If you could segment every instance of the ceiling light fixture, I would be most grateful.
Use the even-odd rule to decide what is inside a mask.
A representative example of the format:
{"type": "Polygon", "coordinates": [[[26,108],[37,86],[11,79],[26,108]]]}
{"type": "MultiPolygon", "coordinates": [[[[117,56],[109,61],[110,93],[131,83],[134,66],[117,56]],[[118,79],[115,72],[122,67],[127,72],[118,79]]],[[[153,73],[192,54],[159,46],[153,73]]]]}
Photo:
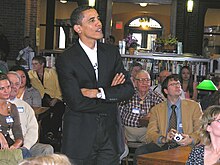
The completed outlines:
{"type": "Polygon", "coordinates": [[[89,6],[94,7],[95,5],[95,0],[89,0],[89,6]]]}
{"type": "Polygon", "coordinates": [[[192,12],[193,11],[194,1],[192,0],[188,0],[187,3],[187,12],[192,12]]]}
{"type": "Polygon", "coordinates": [[[138,4],[142,7],[146,7],[147,5],[147,3],[140,3],[138,4]]]}
{"type": "Polygon", "coordinates": [[[67,3],[67,0],[60,0],[61,3],[67,3]]]}

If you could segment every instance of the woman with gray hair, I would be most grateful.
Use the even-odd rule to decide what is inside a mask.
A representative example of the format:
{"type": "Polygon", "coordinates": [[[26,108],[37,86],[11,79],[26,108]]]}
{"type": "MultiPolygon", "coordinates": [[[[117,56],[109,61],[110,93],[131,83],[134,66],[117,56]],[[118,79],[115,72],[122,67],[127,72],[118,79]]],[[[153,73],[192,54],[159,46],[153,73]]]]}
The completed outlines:
{"type": "Polygon", "coordinates": [[[193,164],[206,165],[210,165],[218,163],[220,163],[220,107],[219,105],[215,105],[207,108],[202,116],[201,121],[200,135],[201,139],[201,145],[199,145],[193,148],[189,156],[188,160],[186,164],[189,165],[193,164]]]}

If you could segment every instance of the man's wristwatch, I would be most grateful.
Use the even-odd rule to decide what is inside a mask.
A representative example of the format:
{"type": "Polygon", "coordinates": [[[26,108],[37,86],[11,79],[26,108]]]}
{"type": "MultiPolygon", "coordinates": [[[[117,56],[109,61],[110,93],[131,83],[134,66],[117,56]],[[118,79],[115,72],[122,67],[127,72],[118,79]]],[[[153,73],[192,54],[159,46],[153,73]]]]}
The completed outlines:
{"type": "Polygon", "coordinates": [[[101,98],[102,96],[101,90],[99,89],[98,88],[98,92],[96,96],[97,98],[101,98]]]}

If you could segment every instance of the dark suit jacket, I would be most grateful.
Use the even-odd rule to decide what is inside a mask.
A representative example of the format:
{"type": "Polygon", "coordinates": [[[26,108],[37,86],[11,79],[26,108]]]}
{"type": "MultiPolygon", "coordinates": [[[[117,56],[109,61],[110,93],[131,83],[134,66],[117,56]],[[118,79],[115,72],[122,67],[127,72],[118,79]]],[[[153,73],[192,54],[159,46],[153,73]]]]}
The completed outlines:
{"type": "Polygon", "coordinates": [[[117,107],[117,103],[123,100],[127,100],[132,96],[134,91],[132,83],[128,74],[125,70],[118,49],[114,46],[101,43],[98,43],[97,47],[98,61],[98,75],[99,79],[97,83],[94,69],[87,55],[78,43],[77,43],[68,49],[61,55],[57,58],[56,65],[59,81],[63,96],[63,98],[67,105],[67,109],[64,116],[63,142],[62,143],[62,152],[73,159],[84,159],[88,157],[96,136],[97,122],[97,114],[104,113],[108,115],[106,118],[106,123],[108,126],[109,135],[115,149],[120,153],[124,150],[122,137],[120,116],[117,107]],[[82,88],[89,88],[93,89],[103,87],[106,96],[106,100],[98,99],[91,99],[83,96],[80,90],[82,88]],[[116,73],[122,73],[125,75],[126,80],[124,84],[111,87],[111,83],[116,73]]]}

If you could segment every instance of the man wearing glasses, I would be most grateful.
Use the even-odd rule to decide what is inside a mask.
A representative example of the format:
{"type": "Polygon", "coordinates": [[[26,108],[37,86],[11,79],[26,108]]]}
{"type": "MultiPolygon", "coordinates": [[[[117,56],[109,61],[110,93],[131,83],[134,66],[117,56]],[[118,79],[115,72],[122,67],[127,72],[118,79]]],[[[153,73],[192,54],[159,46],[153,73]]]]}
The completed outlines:
{"type": "Polygon", "coordinates": [[[119,103],[119,108],[121,116],[125,131],[125,137],[127,141],[134,142],[141,142],[145,143],[146,141],[146,134],[147,122],[149,118],[149,112],[151,108],[157,104],[162,102],[163,101],[163,97],[159,93],[155,92],[150,89],[151,84],[151,80],[150,76],[148,72],[144,70],[140,70],[136,75],[134,81],[136,88],[135,94],[133,96],[129,101],[119,103]]]}
{"type": "Polygon", "coordinates": [[[153,107],[151,111],[151,115],[148,126],[146,135],[147,139],[147,144],[138,148],[135,153],[136,157],[138,155],[156,152],[173,148],[180,146],[194,145],[198,143],[199,139],[198,134],[195,133],[198,131],[200,125],[199,120],[202,114],[202,110],[201,109],[200,104],[192,100],[185,99],[181,99],[180,95],[182,90],[181,85],[177,76],[175,75],[170,75],[163,81],[162,86],[162,91],[167,100],[153,107]]]}

